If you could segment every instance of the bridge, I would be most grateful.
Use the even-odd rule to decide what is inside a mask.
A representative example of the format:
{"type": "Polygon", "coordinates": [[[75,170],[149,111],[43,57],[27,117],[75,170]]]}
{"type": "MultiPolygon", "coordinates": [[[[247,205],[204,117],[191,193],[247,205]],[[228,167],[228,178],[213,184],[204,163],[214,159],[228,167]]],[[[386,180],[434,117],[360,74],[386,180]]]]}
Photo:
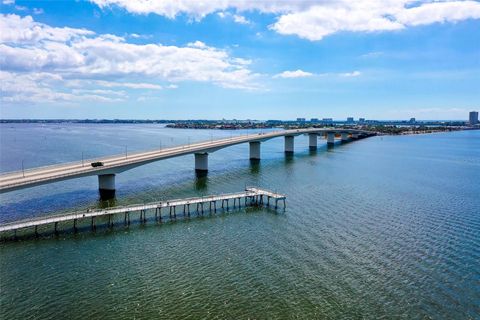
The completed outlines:
{"type": "Polygon", "coordinates": [[[115,175],[130,169],[156,161],[193,154],[195,158],[195,171],[200,172],[208,172],[208,155],[213,152],[231,146],[244,143],[250,143],[250,160],[260,160],[261,156],[260,148],[262,142],[279,137],[284,137],[284,147],[285,153],[294,153],[294,137],[301,135],[309,135],[309,146],[312,150],[317,148],[317,141],[319,136],[326,136],[328,145],[333,145],[336,136],[340,136],[343,142],[371,136],[376,134],[368,131],[352,129],[318,128],[306,128],[245,135],[167,148],[129,154],[113,156],[91,160],[87,164],[83,161],[47,166],[7,173],[0,175],[0,193],[3,193],[55,182],[94,175],[98,175],[99,191],[102,199],[114,198],[115,192],[115,175]],[[98,167],[91,166],[95,162],[99,162],[98,167]]]}

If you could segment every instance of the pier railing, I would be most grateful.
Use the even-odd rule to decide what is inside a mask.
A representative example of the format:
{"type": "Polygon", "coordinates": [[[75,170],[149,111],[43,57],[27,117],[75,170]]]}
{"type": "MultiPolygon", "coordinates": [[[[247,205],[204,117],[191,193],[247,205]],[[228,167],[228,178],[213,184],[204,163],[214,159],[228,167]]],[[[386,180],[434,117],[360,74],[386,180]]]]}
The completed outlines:
{"type": "Polygon", "coordinates": [[[101,217],[108,217],[108,226],[113,227],[112,221],[115,215],[124,214],[124,225],[130,225],[130,214],[135,212],[139,213],[140,222],[147,222],[146,215],[148,211],[155,213],[155,220],[161,221],[167,216],[162,214],[162,209],[168,209],[168,216],[172,220],[177,218],[177,207],[183,208],[183,217],[190,217],[191,213],[203,214],[207,209],[203,208],[205,204],[209,205],[208,212],[217,211],[217,203],[221,203],[221,209],[228,211],[231,206],[229,202],[233,200],[233,208],[242,208],[241,200],[244,200],[244,207],[251,206],[272,206],[277,210],[279,200],[285,209],[286,201],[286,196],[272,191],[255,187],[246,187],[244,191],[240,192],[179,199],[167,200],[102,209],[88,209],[84,211],[78,211],[56,215],[52,215],[17,221],[0,225],[0,233],[13,232],[16,237],[16,231],[20,229],[33,228],[36,236],[38,234],[37,229],[39,226],[54,225],[54,232],[58,233],[58,223],[65,222],[73,222],[73,230],[77,231],[77,221],[91,220],[90,224],[92,229],[96,230],[96,223],[95,219],[101,217]],[[192,209],[191,206],[197,206],[192,209]]]}

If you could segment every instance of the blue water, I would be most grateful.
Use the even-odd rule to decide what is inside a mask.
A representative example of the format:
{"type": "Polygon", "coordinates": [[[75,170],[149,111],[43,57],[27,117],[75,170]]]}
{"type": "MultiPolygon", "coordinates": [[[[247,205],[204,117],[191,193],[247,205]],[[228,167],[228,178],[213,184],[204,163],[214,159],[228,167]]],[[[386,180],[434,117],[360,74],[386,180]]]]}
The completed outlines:
{"type": "MultiPolygon", "coordinates": [[[[317,152],[308,152],[308,137],[296,137],[295,142],[296,153],[291,157],[284,156],[282,138],[262,143],[262,161],[258,164],[248,161],[248,145],[238,145],[210,154],[208,177],[196,178],[193,168],[193,156],[172,159],[143,166],[117,175],[117,205],[242,190],[245,185],[254,185],[287,193],[287,210],[278,212],[265,209],[240,210],[171,223],[156,224],[152,219],[144,226],[134,225],[127,229],[119,224],[112,230],[101,229],[96,232],[62,233],[57,237],[46,234],[39,240],[29,238],[0,244],[0,319],[88,318],[123,319],[140,318],[298,318],[302,319],[327,318],[478,319],[480,314],[480,130],[427,135],[375,137],[329,148],[321,141],[317,152]]],[[[60,124],[56,125],[2,124],[0,128],[0,168],[2,172],[21,169],[22,159],[26,168],[82,159],[113,154],[150,149],[245,133],[224,131],[167,129],[160,125],[98,125],[60,124]]],[[[0,195],[0,222],[96,206],[106,206],[98,198],[96,177],[87,177],[0,195]]]]}

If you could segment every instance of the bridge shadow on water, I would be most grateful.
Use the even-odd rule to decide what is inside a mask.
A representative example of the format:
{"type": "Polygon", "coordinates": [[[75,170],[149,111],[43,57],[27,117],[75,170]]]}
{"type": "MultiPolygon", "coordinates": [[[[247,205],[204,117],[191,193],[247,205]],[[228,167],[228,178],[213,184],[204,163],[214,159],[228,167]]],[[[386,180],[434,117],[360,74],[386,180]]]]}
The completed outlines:
{"type": "Polygon", "coordinates": [[[208,184],[208,172],[204,171],[197,171],[199,172],[195,172],[194,185],[194,189],[197,191],[203,191],[207,190],[208,184]]]}
{"type": "Polygon", "coordinates": [[[97,207],[101,209],[104,209],[117,206],[117,202],[118,202],[116,197],[109,199],[103,199],[99,197],[97,203],[98,203],[97,207]]]}
{"type": "Polygon", "coordinates": [[[250,173],[254,175],[256,175],[260,174],[261,170],[261,160],[255,159],[250,159],[249,167],[250,169],[250,173]]]}
{"type": "Polygon", "coordinates": [[[25,241],[40,240],[49,240],[49,241],[86,239],[99,236],[108,237],[120,234],[129,233],[139,229],[156,228],[168,228],[181,223],[187,224],[204,220],[229,218],[239,214],[245,214],[257,216],[265,212],[276,215],[281,214],[286,211],[282,208],[275,210],[273,206],[268,207],[263,205],[255,204],[248,204],[250,205],[233,206],[212,210],[206,209],[203,213],[200,211],[191,211],[190,214],[182,211],[178,213],[170,218],[168,213],[163,215],[161,219],[156,218],[153,210],[147,211],[145,220],[141,221],[139,212],[131,213],[131,219],[129,223],[124,222],[123,215],[117,215],[111,221],[106,217],[97,217],[95,229],[90,224],[90,219],[79,220],[75,229],[71,223],[59,223],[56,232],[52,224],[39,227],[36,235],[33,228],[27,228],[19,230],[16,232],[9,232],[0,236],[0,243],[16,243],[25,241]]]}

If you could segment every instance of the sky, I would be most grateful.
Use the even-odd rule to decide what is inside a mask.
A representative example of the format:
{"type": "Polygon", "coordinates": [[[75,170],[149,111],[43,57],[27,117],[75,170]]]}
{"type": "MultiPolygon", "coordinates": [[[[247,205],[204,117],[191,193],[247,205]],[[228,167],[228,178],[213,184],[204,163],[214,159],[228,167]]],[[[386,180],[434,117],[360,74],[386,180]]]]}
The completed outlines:
{"type": "Polygon", "coordinates": [[[469,110],[480,110],[480,1],[340,0],[253,1],[249,0],[118,0],[26,1],[0,0],[0,118],[5,119],[257,119],[333,118],[341,120],[347,117],[374,119],[408,119],[412,117],[425,120],[467,119],[469,110]]]}

